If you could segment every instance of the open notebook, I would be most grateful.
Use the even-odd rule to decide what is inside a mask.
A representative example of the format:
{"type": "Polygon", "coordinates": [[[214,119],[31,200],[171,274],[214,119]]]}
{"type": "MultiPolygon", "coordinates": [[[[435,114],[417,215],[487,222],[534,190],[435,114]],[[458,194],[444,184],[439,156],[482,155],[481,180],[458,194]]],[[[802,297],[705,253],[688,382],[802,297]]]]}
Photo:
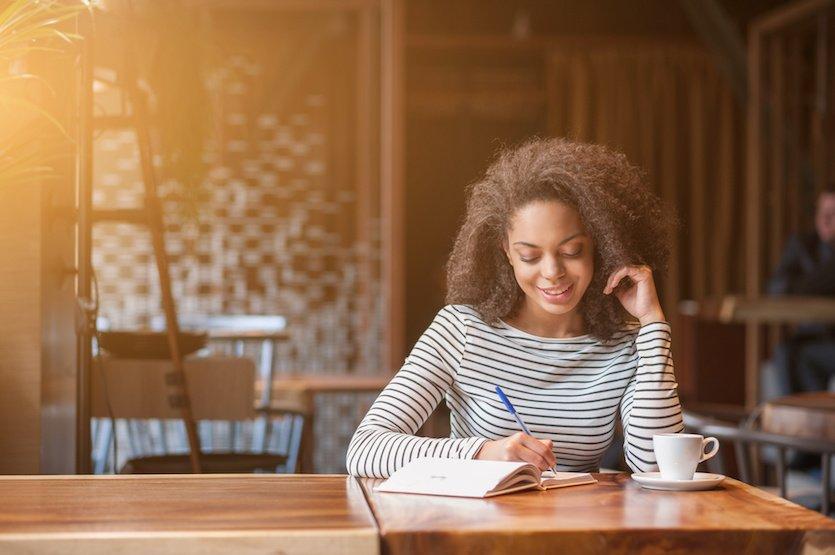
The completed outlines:
{"type": "Polygon", "coordinates": [[[576,485],[596,483],[595,479],[587,473],[541,471],[532,464],[521,462],[489,461],[480,460],[428,458],[421,458],[412,461],[397,471],[384,482],[377,486],[376,491],[484,498],[532,488],[542,490],[576,485]]]}

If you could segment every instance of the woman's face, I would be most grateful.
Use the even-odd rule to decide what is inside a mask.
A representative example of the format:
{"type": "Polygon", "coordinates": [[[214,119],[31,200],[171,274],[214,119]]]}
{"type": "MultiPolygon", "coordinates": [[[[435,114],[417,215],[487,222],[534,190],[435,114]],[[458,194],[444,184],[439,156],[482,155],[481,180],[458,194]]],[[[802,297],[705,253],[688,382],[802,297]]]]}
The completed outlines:
{"type": "Polygon", "coordinates": [[[594,269],[593,260],[593,244],[591,238],[587,235],[577,211],[568,205],[557,201],[534,201],[522,207],[512,216],[505,249],[520,287],[526,295],[525,309],[533,311],[533,315],[544,317],[551,315],[573,315],[592,279],[594,269]]]}

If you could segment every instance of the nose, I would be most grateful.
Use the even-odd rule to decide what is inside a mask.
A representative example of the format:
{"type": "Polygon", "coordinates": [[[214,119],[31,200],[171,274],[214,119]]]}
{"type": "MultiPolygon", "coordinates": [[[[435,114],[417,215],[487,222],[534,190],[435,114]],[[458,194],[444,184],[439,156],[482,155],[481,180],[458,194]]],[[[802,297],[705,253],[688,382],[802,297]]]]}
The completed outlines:
{"type": "Polygon", "coordinates": [[[565,269],[561,260],[557,257],[549,257],[544,257],[541,269],[541,275],[547,280],[554,281],[565,273],[565,269]]]}

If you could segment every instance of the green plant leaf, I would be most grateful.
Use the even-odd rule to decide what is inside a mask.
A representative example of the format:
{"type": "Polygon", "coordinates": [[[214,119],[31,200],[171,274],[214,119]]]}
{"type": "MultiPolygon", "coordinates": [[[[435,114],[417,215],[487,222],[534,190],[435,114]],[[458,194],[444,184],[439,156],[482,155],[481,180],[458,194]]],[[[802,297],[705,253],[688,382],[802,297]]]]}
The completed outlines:
{"type": "Polygon", "coordinates": [[[10,95],[0,95],[0,106],[11,106],[24,109],[37,114],[52,123],[57,130],[70,141],[74,140],[67,133],[63,125],[49,112],[38,105],[28,100],[10,95]]]}

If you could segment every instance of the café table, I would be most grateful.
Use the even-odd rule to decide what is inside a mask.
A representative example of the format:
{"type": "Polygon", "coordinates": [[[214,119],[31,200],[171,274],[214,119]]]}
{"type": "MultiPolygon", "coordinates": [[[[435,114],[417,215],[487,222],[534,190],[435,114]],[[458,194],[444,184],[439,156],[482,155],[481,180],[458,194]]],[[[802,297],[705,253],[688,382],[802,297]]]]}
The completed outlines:
{"type": "Polygon", "coordinates": [[[380,481],[336,475],[262,475],[0,476],[0,552],[20,553],[210,553],[362,554],[393,553],[720,553],[831,553],[835,548],[835,523],[819,514],[731,479],[713,491],[681,493],[643,490],[624,474],[597,474],[598,484],[537,492],[515,493],[486,500],[376,493],[372,487],[380,481]]]}
{"type": "Polygon", "coordinates": [[[377,554],[379,543],[375,522],[357,482],[347,476],[321,475],[315,476],[251,474],[247,475],[13,476],[0,477],[0,553],[79,553],[88,554],[177,553],[282,553],[377,554]]]}
{"type": "Polygon", "coordinates": [[[719,302],[704,302],[701,311],[704,316],[713,312],[718,321],[727,323],[737,322],[746,324],[745,393],[746,407],[750,410],[756,406],[760,397],[759,387],[762,345],[762,324],[788,325],[813,323],[826,324],[835,324],[835,297],[775,296],[749,298],[731,295],[723,297],[719,302]]]}
{"type": "Polygon", "coordinates": [[[819,514],[732,479],[727,479],[715,490],[695,492],[656,491],[643,489],[626,474],[595,474],[598,484],[512,494],[488,499],[471,499],[374,492],[373,488],[380,480],[360,479],[378,524],[382,551],[389,554],[426,553],[712,553],[835,553],[835,522],[819,514]]]}

